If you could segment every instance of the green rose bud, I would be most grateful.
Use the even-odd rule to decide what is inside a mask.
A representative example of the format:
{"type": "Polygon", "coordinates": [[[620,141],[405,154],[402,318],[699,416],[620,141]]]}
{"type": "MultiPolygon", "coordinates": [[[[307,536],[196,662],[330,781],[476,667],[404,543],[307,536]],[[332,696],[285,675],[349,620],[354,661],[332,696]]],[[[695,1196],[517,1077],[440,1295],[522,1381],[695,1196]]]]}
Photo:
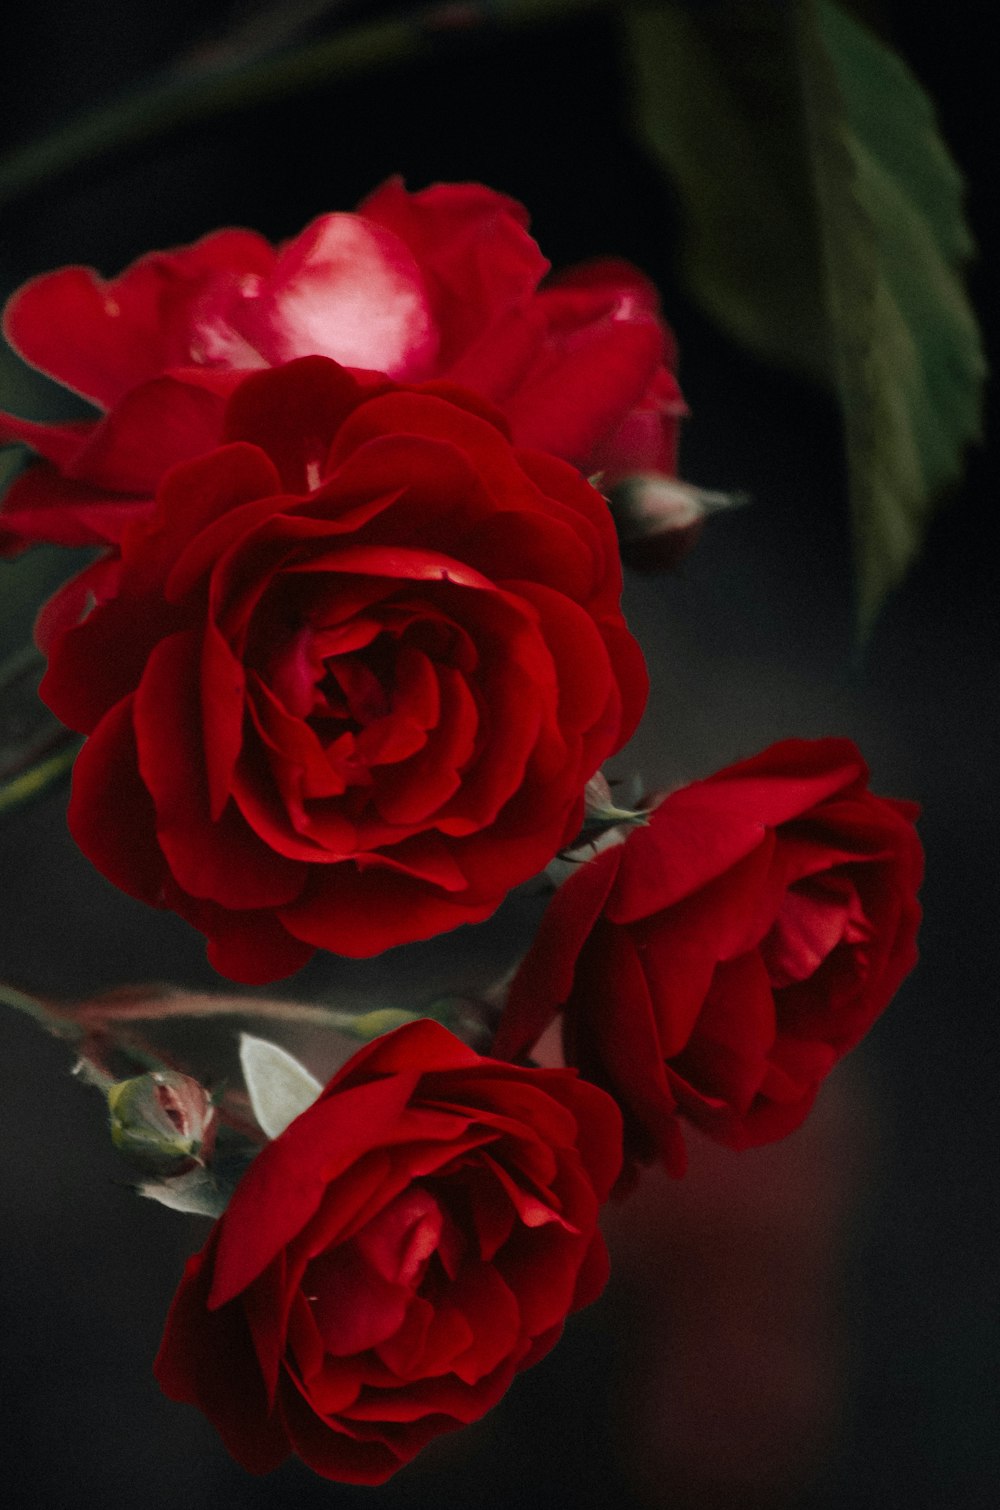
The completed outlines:
{"type": "Polygon", "coordinates": [[[119,1152],[145,1172],[162,1176],[175,1176],[202,1164],[211,1152],[216,1130],[216,1111],[209,1095],[197,1081],[185,1075],[170,1071],[156,1071],[113,1084],[107,1092],[112,1140],[119,1152]]]}

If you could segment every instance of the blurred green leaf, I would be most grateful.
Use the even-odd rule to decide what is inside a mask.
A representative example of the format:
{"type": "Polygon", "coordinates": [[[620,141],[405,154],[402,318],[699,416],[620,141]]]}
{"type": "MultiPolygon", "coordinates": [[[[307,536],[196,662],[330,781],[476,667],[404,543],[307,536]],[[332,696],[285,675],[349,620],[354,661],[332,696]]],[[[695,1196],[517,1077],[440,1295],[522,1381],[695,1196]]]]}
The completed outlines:
{"type": "Polygon", "coordinates": [[[238,26],[235,34],[173,68],[140,89],[88,111],[47,135],[0,157],[0,207],[38,189],[64,173],[191,124],[327,87],[330,83],[433,58],[442,44],[452,45],[550,23],[607,4],[609,0],[486,0],[486,4],[451,5],[430,0],[427,4],[336,30],[318,40],[292,47],[282,46],[282,28],[274,34],[275,50],[260,58],[238,26]]]}
{"type": "Polygon", "coordinates": [[[749,5],[733,0],[698,8],[666,0],[662,3],[633,3],[623,6],[626,46],[633,77],[636,126],[678,192],[683,223],[682,268],[692,292],[721,325],[767,360],[823,378],[828,370],[825,309],[821,283],[822,243],[811,180],[809,147],[804,127],[800,75],[798,26],[794,8],[772,4],[749,5]]]}
{"type": "MultiPolygon", "coordinates": [[[[33,624],[43,602],[90,558],[90,552],[38,546],[13,559],[0,559],[0,816],[31,801],[70,772],[80,741],[62,726],[39,699],[37,691],[45,660],[32,643],[33,624]]],[[[80,403],[27,365],[0,339],[0,407],[31,418],[69,418],[80,412],[80,403]]],[[[29,453],[17,445],[0,449],[0,498],[23,465],[29,453]]]]}
{"type": "MultiPolygon", "coordinates": [[[[41,604],[64,581],[83,566],[91,553],[52,547],[38,547],[17,558],[0,560],[0,664],[30,646],[34,620],[41,604]]],[[[22,361],[0,337],[0,408],[31,419],[50,420],[75,417],[81,410],[80,402],[22,361]]],[[[30,455],[19,445],[0,447],[0,499],[30,455]]]]}
{"type": "Polygon", "coordinates": [[[0,561],[0,817],[36,798],[70,773],[81,740],[56,719],[38,697],[38,686],[44,667],[44,659],[31,642],[31,627],[39,605],[70,573],[72,562],[66,551],[37,549],[13,561],[0,561]]]}
{"type": "Polygon", "coordinates": [[[962,210],[963,182],[937,131],[932,104],[902,61],[832,0],[804,0],[790,6],[721,0],[708,6],[635,2],[623,8],[626,45],[634,75],[637,127],[678,191],[684,228],[683,271],[695,296],[723,327],[765,359],[835,387],[843,410],[858,584],[858,616],[864,628],[919,550],[934,502],[960,475],[965,446],[978,436],[985,365],[979,332],[964,289],[961,268],[973,249],[962,210]]]}
{"type": "MultiPolygon", "coordinates": [[[[27,654],[32,642],[32,630],[39,607],[56,588],[77,570],[85,557],[58,547],[37,547],[16,558],[0,560],[0,662],[20,653],[27,654]]],[[[0,464],[6,455],[0,452],[0,464]]]]}
{"type": "MultiPolygon", "coordinates": [[[[862,625],[870,623],[885,593],[899,581],[920,549],[934,506],[942,492],[961,477],[964,448],[981,435],[982,390],[987,368],[980,332],[965,290],[961,269],[974,250],[963,210],[963,180],[939,134],[932,103],[902,61],[836,5],[825,1],[817,6],[821,36],[828,50],[844,111],[839,131],[854,170],[853,190],[875,255],[867,306],[856,305],[841,343],[840,391],[844,405],[862,625]],[[850,359],[859,344],[866,356],[860,364],[850,359]]],[[[832,221],[827,236],[832,276],[845,291],[852,281],[851,249],[832,221]]]]}
{"type": "Polygon", "coordinates": [[[215,1220],[221,1216],[232,1192],[217,1181],[213,1172],[203,1167],[198,1167],[182,1175],[167,1179],[147,1180],[135,1186],[137,1194],[156,1201],[170,1209],[181,1213],[202,1216],[215,1220]]]}

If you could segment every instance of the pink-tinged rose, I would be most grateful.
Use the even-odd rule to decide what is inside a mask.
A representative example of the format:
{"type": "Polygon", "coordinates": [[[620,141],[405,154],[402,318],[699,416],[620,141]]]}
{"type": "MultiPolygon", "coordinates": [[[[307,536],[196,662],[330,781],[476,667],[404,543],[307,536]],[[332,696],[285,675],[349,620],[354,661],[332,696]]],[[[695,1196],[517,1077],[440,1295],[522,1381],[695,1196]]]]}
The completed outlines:
{"type": "Polygon", "coordinates": [[[69,545],[118,543],[128,520],[148,501],[168,466],[199,455],[218,441],[221,412],[236,375],[316,354],[409,383],[445,376],[492,400],[507,416],[516,443],[546,450],[610,481],[627,472],[674,472],[678,427],[684,407],[673,373],[676,353],[651,283],[627,263],[606,259],[544,281],[550,266],[529,234],[527,213],[517,202],[479,185],[437,185],[413,195],[392,178],[363,202],[357,213],[322,215],[292,241],[276,248],[251,231],[222,230],[190,246],[144,257],[110,282],[83,267],[66,268],[29,281],[8,303],[3,324],[8,339],[26,360],[105,411],[99,420],[47,426],[0,414],[0,442],[24,442],[43,459],[12,485],[0,516],[0,553],[40,540],[69,545]]]}
{"type": "Polygon", "coordinates": [[[517,1372],[540,1359],[560,1336],[566,1315],[597,1298],[607,1278],[606,1252],[596,1222],[621,1161],[621,1121],[612,1099],[566,1070],[524,1069],[479,1056],[435,1022],[410,1024],[360,1050],[329,1084],[319,1099],[256,1157],[202,1251],[190,1261],[169,1315],[155,1373],[168,1396],[197,1405],[215,1425],[232,1455],[251,1472],[266,1473],[292,1453],[329,1479],[372,1484],[384,1481],[437,1435],[478,1419],[498,1401],[517,1372]]]}
{"type": "Polygon", "coordinates": [[[104,874],[136,898],[174,909],[209,936],[211,962],[234,979],[262,983],[300,967],[318,947],[359,958],[487,917],[513,886],[539,871],[579,830],[588,778],[634,729],[646,697],[646,669],[620,614],[621,572],[614,530],[604,501],[573,467],[548,455],[511,447],[502,418],[480,399],[441,382],[403,388],[314,356],[245,377],[225,405],[222,446],[167,473],[153,508],[129,525],[104,596],[79,623],[67,612],[51,615],[43,696],[63,722],[90,736],[77,761],[68,821],[79,844],[104,874]]]}
{"type": "Polygon", "coordinates": [[[915,805],[877,797],[867,789],[868,772],[855,746],[846,740],[787,741],[671,794],[652,814],[649,825],[581,867],[557,892],[511,990],[493,1051],[501,1057],[520,1058],[561,1011],[565,1059],[616,1096],[625,1114],[627,1151],[633,1160],[660,1158],[673,1174],[683,1173],[685,1158],[679,1118],[686,1117],[710,1137],[737,1149],[781,1138],[803,1122],[828,1071],[868,1031],[915,962],[923,856],[914,826],[915,805]]]}

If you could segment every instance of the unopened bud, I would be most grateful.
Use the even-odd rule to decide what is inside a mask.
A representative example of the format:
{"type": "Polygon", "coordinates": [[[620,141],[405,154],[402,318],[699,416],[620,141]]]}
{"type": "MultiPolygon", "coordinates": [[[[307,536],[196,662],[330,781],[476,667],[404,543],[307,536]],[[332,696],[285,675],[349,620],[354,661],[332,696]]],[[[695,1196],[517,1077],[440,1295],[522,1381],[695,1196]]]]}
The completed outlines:
{"type": "Polygon", "coordinates": [[[618,533],[623,560],[634,569],[651,572],[675,569],[697,542],[708,515],[748,502],[747,494],[708,491],[660,474],[641,474],[623,480],[610,491],[609,501],[618,533]]]}
{"type": "Polygon", "coordinates": [[[208,1092],[191,1077],[172,1071],[156,1071],[113,1084],[107,1091],[112,1141],[120,1153],[145,1172],[162,1176],[180,1174],[204,1162],[211,1152],[216,1130],[216,1111],[208,1092]]]}

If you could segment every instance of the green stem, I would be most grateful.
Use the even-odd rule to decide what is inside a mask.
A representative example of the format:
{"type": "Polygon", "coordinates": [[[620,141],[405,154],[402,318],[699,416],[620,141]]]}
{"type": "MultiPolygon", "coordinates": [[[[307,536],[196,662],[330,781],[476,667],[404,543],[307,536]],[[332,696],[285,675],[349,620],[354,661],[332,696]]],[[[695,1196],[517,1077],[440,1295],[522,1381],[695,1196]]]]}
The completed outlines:
{"type": "Polygon", "coordinates": [[[0,663],[0,815],[39,793],[68,770],[79,747],[79,738],[64,727],[49,713],[38,697],[37,686],[45,667],[45,656],[30,642],[0,663]]]}
{"type": "Polygon", "coordinates": [[[207,994],[158,992],[154,989],[142,994],[141,987],[133,998],[126,990],[117,991],[113,1002],[101,998],[72,1005],[72,1021],[86,1031],[103,1030],[112,1031],[117,1027],[145,1022],[212,1019],[222,1017],[244,1017],[287,1024],[350,1032],[361,1013],[313,1003],[255,997],[235,997],[207,994]]]}
{"type": "Polygon", "coordinates": [[[0,663],[0,694],[4,693],[10,686],[18,682],[30,672],[41,671],[45,663],[45,658],[33,643],[28,642],[19,650],[11,654],[0,663]]]}
{"type": "Polygon", "coordinates": [[[47,1005],[38,999],[20,991],[6,983],[0,982],[0,1004],[6,1005],[30,1018],[51,1034],[74,1043],[85,1036],[82,1030],[71,1020],[52,1012],[47,1005]]]}
{"type": "Polygon", "coordinates": [[[53,735],[53,739],[62,738],[69,742],[67,746],[34,765],[0,786],[0,815],[12,810],[42,793],[46,788],[67,774],[71,769],[79,749],[80,741],[66,730],[62,736],[53,735]]]}

